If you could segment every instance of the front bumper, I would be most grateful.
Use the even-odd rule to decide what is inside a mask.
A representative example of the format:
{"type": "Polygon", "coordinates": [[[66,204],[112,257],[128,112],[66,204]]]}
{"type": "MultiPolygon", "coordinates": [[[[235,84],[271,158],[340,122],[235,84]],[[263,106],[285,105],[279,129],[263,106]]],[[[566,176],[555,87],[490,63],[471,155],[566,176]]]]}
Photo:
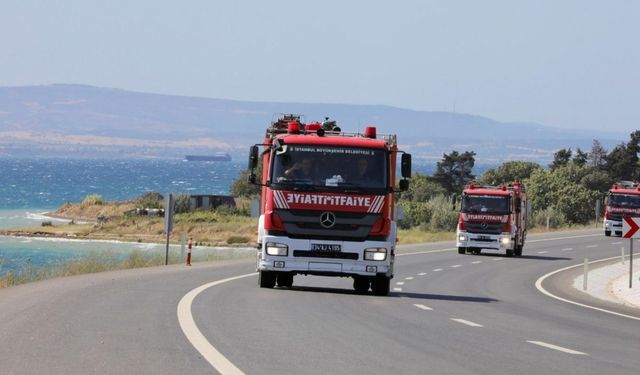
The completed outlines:
{"type": "Polygon", "coordinates": [[[335,276],[353,276],[357,275],[366,276],[384,275],[388,277],[393,277],[393,269],[395,244],[384,241],[366,241],[362,242],[292,239],[288,237],[266,235],[262,238],[262,247],[257,251],[257,271],[271,271],[290,272],[300,274],[335,276]],[[364,251],[368,248],[387,248],[387,254],[386,259],[381,261],[364,260],[364,251]],[[321,256],[309,256],[315,253],[309,253],[312,244],[331,245],[341,245],[341,252],[316,254],[321,256]],[[288,254],[284,256],[267,255],[266,250],[267,243],[275,243],[288,245],[288,254]],[[342,256],[348,256],[356,259],[343,259],[342,256]]]}
{"type": "Polygon", "coordinates": [[[456,246],[464,248],[479,248],[484,249],[507,250],[513,250],[515,247],[515,243],[513,235],[506,233],[495,235],[497,234],[480,234],[463,231],[458,231],[456,235],[456,246]]]}
{"type": "Polygon", "coordinates": [[[617,235],[622,235],[622,221],[606,220],[604,220],[604,222],[603,227],[604,231],[611,232],[617,235]]]}

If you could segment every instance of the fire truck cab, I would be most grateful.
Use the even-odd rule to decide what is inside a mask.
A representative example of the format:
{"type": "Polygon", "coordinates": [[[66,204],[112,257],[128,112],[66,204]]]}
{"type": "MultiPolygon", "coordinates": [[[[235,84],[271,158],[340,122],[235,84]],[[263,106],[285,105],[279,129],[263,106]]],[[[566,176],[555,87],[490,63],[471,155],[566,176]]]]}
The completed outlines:
{"type": "Polygon", "coordinates": [[[462,194],[456,240],[459,254],[464,254],[468,252],[479,254],[482,249],[491,249],[505,251],[507,256],[521,256],[526,237],[527,214],[529,209],[524,185],[518,182],[514,182],[507,185],[499,186],[492,186],[470,183],[462,194]]]}
{"type": "Polygon", "coordinates": [[[345,133],[329,117],[323,122],[303,124],[298,115],[286,115],[271,124],[262,143],[251,147],[249,162],[249,181],[261,185],[261,212],[258,225],[257,254],[257,266],[260,287],[271,288],[275,286],[292,287],[294,275],[311,275],[352,277],[354,290],[365,293],[370,289],[377,295],[387,295],[393,271],[397,233],[395,205],[395,193],[408,187],[408,179],[411,174],[411,156],[397,149],[396,135],[378,135],[375,127],[367,127],[364,133],[345,133]],[[401,153],[401,179],[396,190],[396,156],[401,153]],[[258,183],[255,171],[261,159],[262,163],[262,179],[258,183]]]}
{"type": "Polygon", "coordinates": [[[622,217],[640,217],[640,186],[637,182],[621,181],[613,184],[606,197],[603,227],[605,236],[610,236],[612,233],[616,235],[622,236],[622,217]]]}

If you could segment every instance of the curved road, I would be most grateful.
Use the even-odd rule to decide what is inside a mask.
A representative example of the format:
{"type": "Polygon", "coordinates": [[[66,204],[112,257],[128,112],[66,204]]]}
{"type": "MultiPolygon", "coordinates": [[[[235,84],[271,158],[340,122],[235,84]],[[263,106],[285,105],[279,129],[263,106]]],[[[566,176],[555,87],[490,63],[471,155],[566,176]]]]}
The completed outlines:
{"type": "MultiPolygon", "coordinates": [[[[591,260],[619,255],[622,239],[604,237],[600,230],[531,235],[521,258],[508,258],[491,252],[478,256],[457,254],[451,243],[400,246],[390,297],[354,294],[350,279],[296,276],[293,289],[259,289],[255,274],[202,289],[189,309],[204,338],[245,374],[388,374],[561,374],[638,374],[640,370],[640,322],[552,299],[535,288],[536,279],[552,271],[581,262],[586,256],[591,260]]],[[[252,273],[255,268],[251,259],[240,261],[115,272],[66,278],[0,290],[0,374],[119,374],[128,373],[157,374],[210,374],[216,372],[187,339],[180,326],[176,312],[179,301],[190,291],[209,282],[252,273]]],[[[611,307],[561,284],[573,275],[559,275],[542,284],[552,292],[604,307],[611,307]]],[[[640,316],[635,309],[626,312],[640,316]]]]}

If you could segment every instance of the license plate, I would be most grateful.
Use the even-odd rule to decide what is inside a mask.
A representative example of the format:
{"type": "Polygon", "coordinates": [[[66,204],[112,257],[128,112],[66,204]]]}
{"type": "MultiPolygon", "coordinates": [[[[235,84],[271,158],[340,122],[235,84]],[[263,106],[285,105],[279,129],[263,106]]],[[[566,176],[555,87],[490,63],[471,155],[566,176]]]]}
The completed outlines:
{"type": "Polygon", "coordinates": [[[488,236],[480,235],[479,234],[478,239],[483,240],[488,240],[491,238],[488,236]]]}
{"type": "Polygon", "coordinates": [[[332,252],[341,252],[341,245],[337,244],[311,244],[311,251],[332,252]]]}

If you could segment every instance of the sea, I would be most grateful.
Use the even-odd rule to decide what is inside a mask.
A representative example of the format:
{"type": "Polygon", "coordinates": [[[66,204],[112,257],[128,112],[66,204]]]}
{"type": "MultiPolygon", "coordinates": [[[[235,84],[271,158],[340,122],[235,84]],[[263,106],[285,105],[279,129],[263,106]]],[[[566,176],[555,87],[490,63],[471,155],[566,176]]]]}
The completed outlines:
{"type": "MultiPolygon", "coordinates": [[[[247,165],[243,162],[189,162],[171,159],[160,159],[146,160],[35,158],[0,158],[0,228],[39,226],[45,220],[58,224],[65,221],[48,218],[45,214],[68,202],[80,202],[89,194],[99,194],[106,200],[130,200],[147,192],[203,194],[229,195],[232,182],[247,165]]],[[[24,269],[45,268],[88,257],[107,256],[124,259],[133,251],[164,254],[165,246],[161,244],[145,244],[114,241],[87,241],[79,240],[27,238],[0,236],[0,277],[8,272],[19,272],[24,269]]],[[[229,248],[199,248],[199,254],[195,258],[218,252],[229,253],[229,248]]],[[[180,245],[171,247],[171,251],[178,253],[181,249],[180,245]]]]}
{"type": "MultiPolygon", "coordinates": [[[[0,228],[39,226],[44,221],[52,221],[54,225],[65,222],[45,216],[47,212],[54,211],[66,202],[79,203],[88,195],[99,194],[106,200],[129,200],[148,192],[157,192],[162,194],[175,193],[226,195],[230,193],[232,183],[246,166],[246,162],[190,162],[174,159],[113,159],[19,158],[0,157],[0,228]]],[[[164,254],[165,246],[161,244],[144,244],[113,241],[98,241],[28,238],[0,236],[0,277],[8,272],[18,272],[23,269],[44,268],[98,254],[123,258],[134,251],[140,251],[164,254]]],[[[431,174],[435,169],[435,165],[415,165],[414,171],[424,174],[431,174]]],[[[201,250],[194,258],[219,251],[229,252],[229,249],[210,248],[201,250]]],[[[180,251],[180,246],[173,246],[171,251],[180,251]]]]}

